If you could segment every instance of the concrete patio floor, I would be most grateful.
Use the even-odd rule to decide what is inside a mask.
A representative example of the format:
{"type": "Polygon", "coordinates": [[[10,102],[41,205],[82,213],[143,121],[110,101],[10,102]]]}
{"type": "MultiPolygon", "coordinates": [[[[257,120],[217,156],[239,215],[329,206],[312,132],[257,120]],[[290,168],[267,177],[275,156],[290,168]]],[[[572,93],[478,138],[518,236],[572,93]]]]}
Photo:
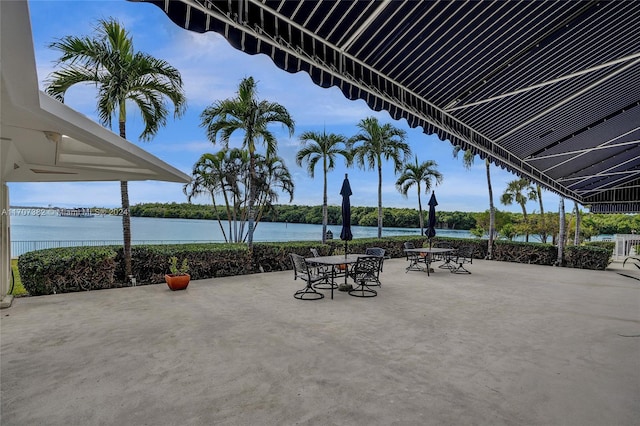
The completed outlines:
{"type": "Polygon", "coordinates": [[[454,275],[438,268],[430,277],[421,272],[404,273],[405,259],[386,260],[378,297],[362,300],[337,291],[334,300],[300,301],[291,297],[302,285],[290,271],[194,281],[185,292],[171,292],[164,284],[80,293],[15,299],[11,308],[1,311],[1,425],[368,425],[639,425],[640,407],[640,281],[619,275],[620,265],[604,272],[476,260],[469,267],[472,275],[454,275]]]}

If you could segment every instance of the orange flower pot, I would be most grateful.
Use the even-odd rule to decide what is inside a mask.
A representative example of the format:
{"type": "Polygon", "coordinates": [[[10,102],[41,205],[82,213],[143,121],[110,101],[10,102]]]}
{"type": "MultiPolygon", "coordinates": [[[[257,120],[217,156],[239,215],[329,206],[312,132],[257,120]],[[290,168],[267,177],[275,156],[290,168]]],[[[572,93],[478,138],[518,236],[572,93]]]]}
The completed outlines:
{"type": "Polygon", "coordinates": [[[169,288],[174,291],[178,290],[182,290],[186,289],[190,281],[190,274],[177,275],[169,274],[165,274],[165,280],[169,288]]]}

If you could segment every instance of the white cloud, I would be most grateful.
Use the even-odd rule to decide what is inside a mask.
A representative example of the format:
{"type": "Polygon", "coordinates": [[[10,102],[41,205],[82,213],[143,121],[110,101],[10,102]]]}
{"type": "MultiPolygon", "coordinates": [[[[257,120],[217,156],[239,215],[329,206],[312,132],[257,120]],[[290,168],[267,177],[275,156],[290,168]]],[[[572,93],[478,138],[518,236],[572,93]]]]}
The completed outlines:
{"type": "Polygon", "coordinates": [[[212,149],[216,149],[214,145],[210,142],[206,140],[199,140],[195,141],[186,141],[178,143],[168,144],[156,144],[157,148],[153,148],[148,150],[156,153],[163,152],[194,152],[200,154],[211,151],[212,149]]]}
{"type": "MultiPolygon", "coordinates": [[[[120,182],[65,182],[41,183],[10,183],[10,205],[15,206],[24,206],[45,207],[49,206],[70,208],[77,207],[107,207],[111,208],[121,206],[120,189],[120,182]]],[[[148,181],[131,181],[129,185],[129,196],[131,205],[139,203],[166,202],[186,202],[186,198],[182,191],[183,185],[179,183],[148,181]]]]}

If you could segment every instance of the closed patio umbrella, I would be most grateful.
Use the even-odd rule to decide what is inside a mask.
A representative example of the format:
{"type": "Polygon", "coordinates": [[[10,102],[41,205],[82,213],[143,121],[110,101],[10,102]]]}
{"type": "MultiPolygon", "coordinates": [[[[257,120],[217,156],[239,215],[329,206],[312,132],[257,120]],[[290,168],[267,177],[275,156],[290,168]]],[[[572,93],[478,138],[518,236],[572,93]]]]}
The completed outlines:
{"type": "Polygon", "coordinates": [[[348,178],[348,174],[345,174],[345,179],[344,179],[340,193],[342,196],[342,229],[340,235],[341,240],[345,241],[345,258],[347,254],[347,247],[348,241],[353,240],[350,221],[351,223],[350,195],[351,197],[352,192],[348,178]]]}
{"type": "Polygon", "coordinates": [[[432,245],[432,239],[436,234],[436,228],[435,230],[437,220],[436,219],[436,212],[435,208],[438,204],[435,196],[435,192],[433,191],[428,203],[429,207],[427,228],[425,234],[429,240],[429,247],[433,246],[432,245]]]}

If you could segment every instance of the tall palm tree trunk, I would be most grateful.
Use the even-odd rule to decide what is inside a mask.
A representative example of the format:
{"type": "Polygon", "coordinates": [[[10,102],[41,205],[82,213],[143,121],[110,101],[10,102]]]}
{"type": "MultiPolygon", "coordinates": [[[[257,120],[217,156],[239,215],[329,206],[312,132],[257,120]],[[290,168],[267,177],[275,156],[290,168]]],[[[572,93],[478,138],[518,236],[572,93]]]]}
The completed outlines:
{"type": "Polygon", "coordinates": [[[327,203],[328,205],[327,188],[327,161],[325,156],[323,159],[323,200],[322,213],[323,217],[322,236],[322,243],[325,244],[326,242],[326,237],[328,218],[328,210],[327,203]]]}
{"type": "Polygon", "coordinates": [[[490,174],[490,163],[487,158],[486,162],[486,169],[487,179],[489,198],[490,214],[489,235],[487,255],[487,259],[491,260],[493,255],[492,253],[494,241],[495,231],[495,209],[494,205],[493,196],[492,186],[490,174]]]}
{"type": "Polygon", "coordinates": [[[377,232],[378,238],[382,238],[383,215],[382,212],[382,172],[381,159],[378,162],[378,178],[379,176],[378,185],[378,234],[377,232]]]}
{"type": "Polygon", "coordinates": [[[421,231],[421,235],[424,235],[424,222],[423,211],[421,201],[421,191],[420,184],[418,181],[417,186],[418,194],[419,214],[419,222],[421,231]]]}
{"type": "Polygon", "coordinates": [[[541,218],[540,223],[541,233],[541,237],[542,243],[546,243],[547,241],[547,236],[545,224],[545,214],[544,210],[541,189],[541,187],[538,183],[536,186],[537,193],[540,209],[541,218]]]}
{"type": "Polygon", "coordinates": [[[564,266],[564,249],[566,238],[566,220],[565,213],[564,198],[560,197],[559,208],[559,230],[558,247],[558,251],[557,266],[564,266]]]}
{"type": "Polygon", "coordinates": [[[255,158],[253,152],[250,151],[250,166],[249,189],[248,212],[248,242],[247,240],[249,254],[252,256],[254,227],[255,215],[254,207],[256,198],[255,189],[255,183],[257,179],[255,167],[255,158]]]}
{"type": "Polygon", "coordinates": [[[129,205],[128,186],[128,181],[120,181],[121,194],[122,212],[123,236],[123,244],[125,267],[125,279],[132,275],[131,243],[131,227],[129,211],[130,203],[129,205]]]}
{"type": "Polygon", "coordinates": [[[213,209],[215,213],[216,217],[218,223],[225,242],[229,242],[225,230],[224,226],[221,219],[220,214],[218,210],[216,201],[212,191],[211,196],[213,209]]]}
{"type": "MultiPolygon", "coordinates": [[[[521,204],[525,226],[526,225],[528,224],[528,220],[525,204],[521,204]]],[[[529,242],[529,234],[528,229],[527,229],[525,237],[525,242],[529,242]]]]}
{"type": "MultiPolygon", "coordinates": [[[[130,207],[128,191],[128,181],[120,181],[121,195],[122,213],[123,235],[123,252],[125,268],[125,280],[129,278],[132,274],[131,236],[131,224],[129,210],[130,207]]],[[[125,123],[126,112],[124,109],[124,101],[122,101],[120,109],[119,128],[120,136],[124,139],[126,139],[126,121],[125,123]]]]}
{"type": "Polygon", "coordinates": [[[578,203],[574,201],[574,207],[576,214],[575,232],[574,235],[574,245],[577,245],[576,246],[580,244],[580,237],[581,217],[579,209],[578,203]]]}

